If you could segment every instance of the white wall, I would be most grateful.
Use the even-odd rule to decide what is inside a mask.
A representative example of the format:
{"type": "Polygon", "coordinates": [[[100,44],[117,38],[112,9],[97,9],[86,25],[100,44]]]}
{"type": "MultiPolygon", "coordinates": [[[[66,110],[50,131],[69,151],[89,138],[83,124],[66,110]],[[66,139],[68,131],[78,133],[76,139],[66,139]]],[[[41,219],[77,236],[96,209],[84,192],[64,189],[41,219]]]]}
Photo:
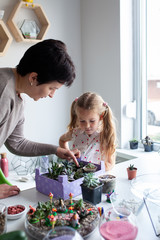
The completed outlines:
{"type": "MultiPolygon", "coordinates": [[[[76,66],[77,77],[73,85],[68,89],[64,87],[58,91],[53,99],[39,100],[37,103],[27,97],[25,116],[26,114],[25,131],[26,137],[32,140],[49,143],[57,144],[59,136],[65,131],[69,120],[69,111],[71,102],[84,91],[93,91],[98,92],[111,107],[117,119],[118,125],[119,147],[126,146],[128,139],[131,138],[133,126],[132,120],[125,117],[124,109],[127,102],[132,100],[132,61],[127,62],[127,58],[133,57],[129,53],[132,47],[130,28],[132,24],[131,16],[132,12],[131,5],[132,0],[48,0],[34,0],[35,3],[41,4],[50,22],[50,27],[44,39],[51,38],[60,39],[66,43],[69,52],[76,66]],[[123,28],[120,28],[120,21],[123,25],[123,28]],[[123,66],[123,72],[120,71],[123,66]]],[[[14,67],[25,52],[32,44],[22,42],[18,43],[14,39],[5,56],[0,58],[0,67],[14,67]]],[[[17,2],[17,0],[0,0],[0,9],[5,9],[4,22],[6,22],[13,7],[17,2]]]]}
{"type": "Polygon", "coordinates": [[[82,56],[83,86],[84,92],[89,90],[98,92],[110,106],[117,120],[118,147],[128,147],[128,142],[133,136],[133,119],[127,118],[126,115],[126,105],[133,100],[133,75],[132,71],[133,67],[132,56],[133,49],[132,24],[132,0],[90,0],[81,0],[82,12],[82,56]]]}
{"type": "Polygon", "coordinates": [[[95,91],[101,95],[104,99],[109,104],[113,111],[117,120],[118,126],[119,140],[120,136],[119,128],[121,125],[121,103],[120,80],[120,5],[119,0],[98,0],[82,0],[82,60],[83,82],[83,87],[84,91],[95,91]]]}

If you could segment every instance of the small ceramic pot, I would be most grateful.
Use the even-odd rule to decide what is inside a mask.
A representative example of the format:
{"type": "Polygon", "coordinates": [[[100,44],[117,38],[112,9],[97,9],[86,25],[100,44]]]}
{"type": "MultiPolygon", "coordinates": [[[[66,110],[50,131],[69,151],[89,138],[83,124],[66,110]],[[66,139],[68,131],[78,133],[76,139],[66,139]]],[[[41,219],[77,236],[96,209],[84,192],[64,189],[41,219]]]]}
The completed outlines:
{"type": "Polygon", "coordinates": [[[130,142],[130,149],[137,149],[138,147],[138,142],[139,141],[135,142],[130,141],[129,144],[130,142]]]}
{"type": "Polygon", "coordinates": [[[128,168],[127,167],[128,180],[131,180],[136,177],[137,173],[137,168],[135,168],[132,170],[131,170],[128,168]]]}
{"type": "Polygon", "coordinates": [[[112,175],[108,174],[106,174],[104,175],[98,176],[100,182],[104,184],[103,185],[102,192],[104,193],[108,193],[113,191],[114,189],[115,191],[116,181],[116,177],[112,175]]]}
{"type": "Polygon", "coordinates": [[[149,152],[153,151],[153,144],[149,145],[144,144],[144,150],[145,152],[149,152]]]}
{"type": "Polygon", "coordinates": [[[87,168],[85,165],[83,168],[84,171],[90,173],[91,172],[95,172],[97,170],[97,166],[96,166],[93,168],[87,168]]]}

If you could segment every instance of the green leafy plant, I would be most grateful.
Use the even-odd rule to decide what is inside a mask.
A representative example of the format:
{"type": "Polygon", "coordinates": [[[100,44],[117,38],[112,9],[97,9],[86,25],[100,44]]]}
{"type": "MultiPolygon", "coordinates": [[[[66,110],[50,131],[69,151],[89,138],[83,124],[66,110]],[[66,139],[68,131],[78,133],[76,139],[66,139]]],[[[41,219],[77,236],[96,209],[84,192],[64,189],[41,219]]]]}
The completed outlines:
{"type": "Polygon", "coordinates": [[[135,169],[134,164],[130,164],[128,168],[130,169],[128,170],[134,170],[135,169]]]}
{"type": "Polygon", "coordinates": [[[47,176],[52,179],[54,179],[58,178],[59,175],[63,175],[65,170],[65,166],[63,164],[55,162],[56,163],[52,162],[52,164],[51,168],[48,168],[48,172],[47,176]]]}
{"type": "Polygon", "coordinates": [[[56,162],[52,162],[52,164],[50,168],[48,168],[47,178],[48,177],[52,179],[57,179],[59,175],[66,175],[68,176],[68,180],[71,181],[78,179],[84,176],[85,174],[84,169],[83,171],[84,163],[82,162],[79,163],[79,167],[78,168],[74,162],[67,161],[69,160],[58,159],[58,161],[56,162]]]}
{"type": "Polygon", "coordinates": [[[98,178],[95,177],[94,173],[89,173],[85,175],[84,178],[84,179],[82,183],[83,185],[89,188],[94,188],[102,184],[100,183],[98,178]]]}
{"type": "Polygon", "coordinates": [[[137,143],[139,141],[135,138],[134,138],[129,141],[130,142],[137,143]]]}
{"type": "Polygon", "coordinates": [[[88,163],[85,167],[89,169],[93,169],[97,167],[92,163],[88,163]]]}
{"type": "Polygon", "coordinates": [[[81,178],[82,176],[83,178],[85,174],[82,168],[79,169],[75,172],[74,177],[75,180],[81,178]]]}

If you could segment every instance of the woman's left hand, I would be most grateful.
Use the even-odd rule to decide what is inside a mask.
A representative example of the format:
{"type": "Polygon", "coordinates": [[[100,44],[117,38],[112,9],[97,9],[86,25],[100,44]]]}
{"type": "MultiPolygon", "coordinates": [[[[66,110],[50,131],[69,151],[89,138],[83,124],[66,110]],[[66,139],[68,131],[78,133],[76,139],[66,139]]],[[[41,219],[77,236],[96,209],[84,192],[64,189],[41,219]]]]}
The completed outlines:
{"type": "Polygon", "coordinates": [[[79,152],[78,148],[75,152],[74,150],[73,152],[68,149],[63,148],[59,147],[58,146],[56,155],[60,158],[69,160],[73,159],[73,160],[78,167],[79,165],[79,164],[75,156],[78,154],[79,157],[78,150],[79,152]]]}

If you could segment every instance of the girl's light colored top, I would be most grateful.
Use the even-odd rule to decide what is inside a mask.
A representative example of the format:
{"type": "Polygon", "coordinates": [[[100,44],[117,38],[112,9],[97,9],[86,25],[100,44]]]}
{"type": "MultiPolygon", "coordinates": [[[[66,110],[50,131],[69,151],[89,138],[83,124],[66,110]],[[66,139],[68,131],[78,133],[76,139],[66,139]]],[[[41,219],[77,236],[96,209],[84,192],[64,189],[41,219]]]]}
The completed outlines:
{"type": "Polygon", "coordinates": [[[81,159],[84,161],[92,162],[98,164],[100,164],[100,161],[103,160],[101,156],[100,147],[100,133],[98,132],[94,132],[90,137],[83,131],[77,128],[78,129],[74,129],[72,135],[72,147],[73,149],[78,148],[81,152],[81,159]]]}

